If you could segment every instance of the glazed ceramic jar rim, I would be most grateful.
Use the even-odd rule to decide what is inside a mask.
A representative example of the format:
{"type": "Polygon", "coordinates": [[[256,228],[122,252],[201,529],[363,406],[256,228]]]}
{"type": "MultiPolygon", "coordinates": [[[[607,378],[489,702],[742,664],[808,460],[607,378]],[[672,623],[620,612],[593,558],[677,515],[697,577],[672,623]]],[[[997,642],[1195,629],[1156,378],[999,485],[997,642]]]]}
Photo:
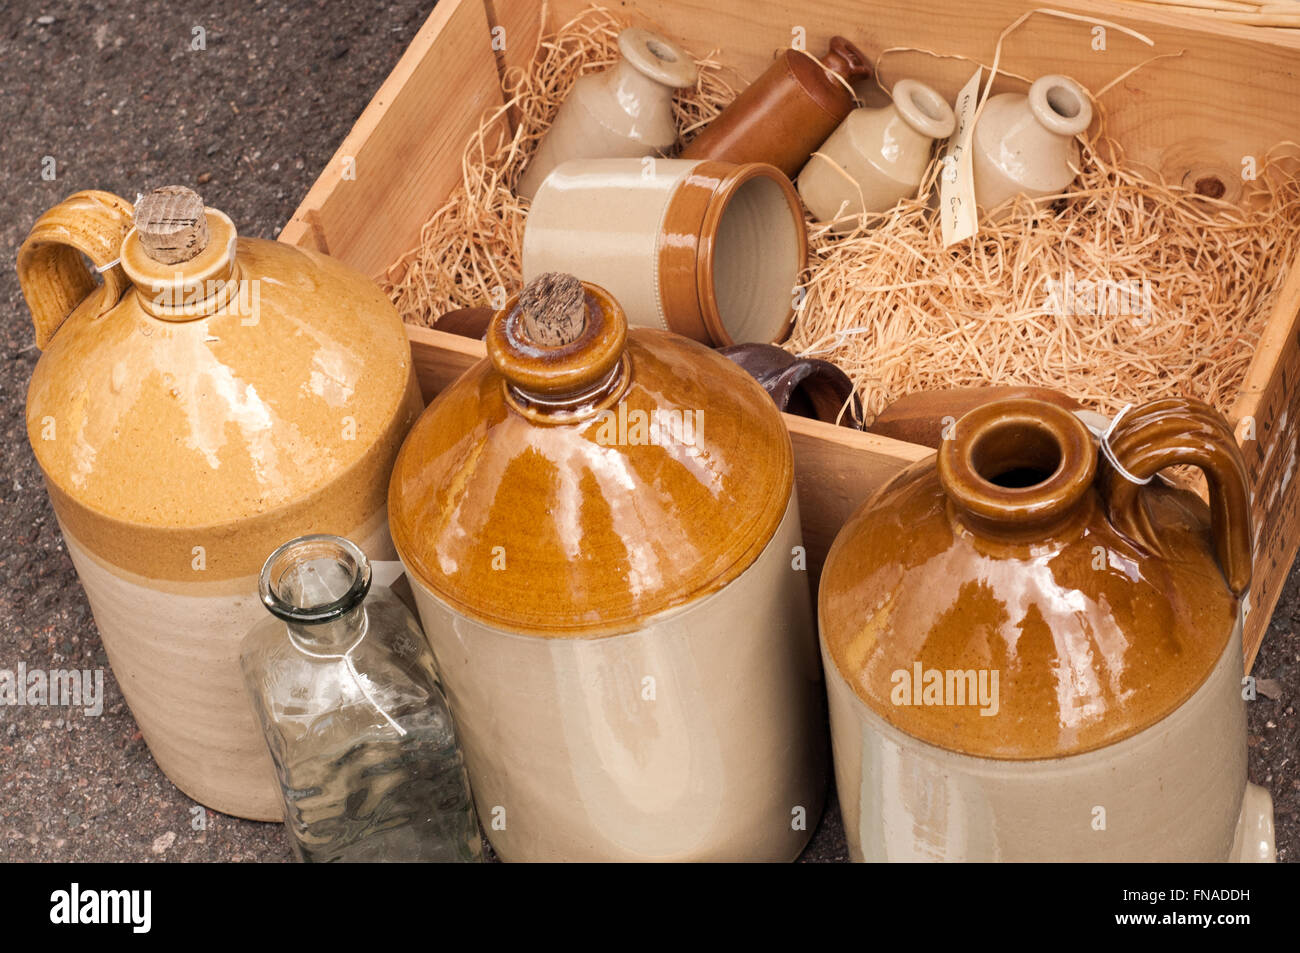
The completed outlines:
{"type": "Polygon", "coordinates": [[[585,297],[586,319],[582,331],[573,341],[557,346],[540,345],[528,338],[517,293],[492,319],[485,338],[489,360],[503,379],[507,403],[537,423],[565,423],[589,417],[620,398],[631,380],[625,351],[628,320],[614,298],[597,284],[582,282],[585,297]]]}
{"type": "Polygon", "coordinates": [[[152,316],[168,321],[186,321],[214,313],[222,308],[238,292],[241,280],[236,258],[237,231],[231,219],[218,209],[205,208],[209,235],[209,242],[193,259],[170,265],[155,261],[144,249],[137,230],[133,227],[124,237],[121,250],[121,266],[136,289],[141,306],[152,316]]]}
{"type": "Polygon", "coordinates": [[[1051,74],[1039,78],[1031,86],[1028,92],[1028,104],[1036,120],[1046,129],[1054,134],[1073,137],[1084,132],[1092,121],[1092,107],[1090,97],[1079,83],[1067,76],[1059,74],[1051,74]]]}
{"type": "Polygon", "coordinates": [[[891,95],[894,107],[901,118],[916,132],[931,139],[945,139],[952,135],[956,126],[956,117],[947,101],[929,85],[914,79],[901,79],[895,85],[891,95]]]}
{"type": "Polygon", "coordinates": [[[936,459],[940,482],[947,496],[960,512],[976,520],[982,529],[1040,530],[1046,525],[1064,520],[1091,489],[1097,468],[1097,450],[1092,432],[1072,411],[1030,397],[994,401],[971,410],[956,422],[953,435],[942,443],[936,459]],[[1042,479],[1019,487],[996,482],[1012,470],[1038,471],[1042,479]]]}
{"type": "Polygon", "coordinates": [[[661,85],[676,89],[691,87],[696,83],[698,74],[694,61],[688,53],[674,42],[659,34],[643,28],[631,27],[618,33],[617,41],[622,61],[643,75],[661,85]]]}
{"type": "Polygon", "coordinates": [[[264,607],[279,619],[299,625],[316,625],[337,620],[361,603],[369,592],[372,579],[371,566],[363,551],[349,539],[331,534],[309,534],[287,541],[273,551],[264,564],[259,576],[259,594],[264,607]],[[335,599],[312,606],[296,605],[281,594],[280,585],[284,575],[296,562],[313,556],[320,558],[334,558],[347,566],[352,578],[349,588],[335,599]]]}
{"type": "MultiPolygon", "coordinates": [[[[786,198],[794,221],[797,253],[795,281],[807,266],[807,231],[799,198],[791,181],[777,167],[762,163],[740,165],[722,180],[706,210],[702,225],[697,274],[702,316],[707,329],[714,340],[729,345],[735,342],[728,329],[718,301],[715,267],[718,233],[732,201],[747,183],[761,178],[774,182],[786,198]]],[[[793,285],[790,290],[791,306],[770,343],[780,342],[788,336],[794,324],[793,285]]]]}
{"type": "MultiPolygon", "coordinates": [[[[718,233],[732,202],[746,184],[762,179],[771,182],[778,188],[788,207],[794,227],[796,258],[793,278],[796,282],[807,266],[808,240],[801,202],[792,183],[778,168],[765,163],[733,164],[711,160],[700,160],[687,175],[682,185],[698,183],[712,174],[718,181],[702,208],[692,208],[680,185],[666,209],[664,232],[677,232],[668,219],[681,215],[684,232],[699,235],[694,254],[691,295],[696,300],[694,310],[678,295],[673,295],[672,271],[677,270],[663,253],[676,251],[671,248],[662,248],[659,264],[660,284],[665,310],[669,316],[686,317],[685,325],[702,325],[703,337],[691,327],[676,326],[671,329],[719,347],[752,341],[739,341],[732,335],[718,299],[715,268],[718,251],[718,233]],[[698,218],[698,226],[692,227],[683,223],[698,218]]],[[[790,306],[778,323],[772,336],[761,335],[762,340],[752,339],[754,343],[778,343],[787,337],[795,323],[793,287],[790,296],[790,306]]]]}

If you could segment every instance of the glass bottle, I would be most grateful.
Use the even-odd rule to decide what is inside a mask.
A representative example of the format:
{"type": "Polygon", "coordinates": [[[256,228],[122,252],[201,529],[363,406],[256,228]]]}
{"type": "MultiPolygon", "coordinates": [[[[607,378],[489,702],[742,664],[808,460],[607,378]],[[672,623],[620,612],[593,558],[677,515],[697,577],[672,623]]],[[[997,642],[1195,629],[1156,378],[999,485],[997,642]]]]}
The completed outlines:
{"type": "Polygon", "coordinates": [[[241,643],[241,661],[245,682],[275,763],[283,795],[285,821],[297,856],[304,862],[481,861],[479,829],[452,720],[436,674],[432,654],[412,613],[386,586],[372,590],[369,561],[354,543],[336,536],[310,534],[281,545],[267,560],[260,575],[260,597],[272,616],[255,626],[241,643]]]}

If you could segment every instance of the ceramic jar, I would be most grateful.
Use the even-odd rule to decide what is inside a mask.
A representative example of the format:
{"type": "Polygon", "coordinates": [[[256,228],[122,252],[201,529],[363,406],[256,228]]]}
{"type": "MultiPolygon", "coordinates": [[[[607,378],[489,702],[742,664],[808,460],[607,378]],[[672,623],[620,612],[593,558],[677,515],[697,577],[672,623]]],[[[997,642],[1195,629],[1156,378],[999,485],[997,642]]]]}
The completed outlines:
{"type": "Polygon", "coordinates": [[[672,109],[672,96],[676,89],[691,87],[696,83],[697,71],[691,56],[664,37],[638,27],[622,31],[617,38],[621,60],[611,69],[578,78],[519,181],[515,193],[530,200],[553,168],[570,159],[648,156],[665,153],[677,143],[678,132],[672,109]]]}
{"type": "Polygon", "coordinates": [[[238,237],[229,217],[195,199],[186,259],[162,263],[155,232],[147,249],[130,203],[105,192],[79,192],[39,217],[18,253],[18,272],[43,352],[30,381],[26,412],[28,434],[68,547],[123,694],[160,769],[188,796],[218,811],[267,821],[281,817],[279,785],[241,682],[238,653],[241,638],[264,614],[257,595],[260,565],[280,543],[307,531],[348,534],[374,559],[395,559],[386,523],[385,494],[392,461],[422,405],[402,324],[393,306],[367,278],[326,257],[271,241],[238,237]],[[102,272],[96,287],[82,256],[102,272]]]}
{"type": "Polygon", "coordinates": [[[837,786],[851,854],[855,860],[1068,861],[1213,861],[1272,858],[1271,809],[1267,792],[1247,785],[1241,617],[1251,570],[1249,492],[1243,462],[1226,421],[1202,403],[1170,397],[1124,414],[1109,441],[1115,464],[1105,461],[1089,429],[1071,411],[1042,401],[1015,399],[984,404],[961,418],[936,455],[901,472],[846,523],[827,557],[820,588],[819,620],[829,696],[837,786]],[[1200,467],[1212,489],[1209,509],[1193,494],[1149,479],[1174,464],[1200,467]]]}
{"type": "Polygon", "coordinates": [[[740,369],[695,342],[662,331],[629,327],[617,302],[599,286],[547,274],[496,315],[487,337],[488,356],[433,401],[400,452],[390,490],[390,519],[460,734],[479,815],[495,851],[505,860],[791,860],[799,854],[816,822],[824,795],[823,699],[794,487],[792,449],[780,415],[763,389],[740,369]],[[557,336],[545,313],[561,313],[564,325],[557,336]]]}
{"type": "Polygon", "coordinates": [[[1047,75],[1032,83],[1027,95],[1007,92],[988,99],[973,131],[973,178],[977,206],[989,213],[1020,193],[1031,199],[1058,194],[1068,188],[1080,169],[1080,149],[1075,137],[1084,132],[1092,120],[1090,95],[1075,81],[1063,75],[1047,75]]]}
{"type": "Polygon", "coordinates": [[[795,288],[806,263],[807,235],[802,209],[790,180],[769,165],[660,159],[575,160],[558,167],[543,184],[532,204],[523,237],[522,265],[525,282],[547,272],[571,272],[605,288],[621,304],[631,324],[670,330],[716,347],[751,342],[774,343],[786,338],[793,323],[795,288]]]}
{"type": "Polygon", "coordinates": [[[895,84],[892,104],[877,109],[861,108],[853,110],[809,160],[798,177],[798,192],[817,221],[835,222],[834,231],[843,232],[855,229],[864,213],[884,213],[903,199],[916,194],[928,165],[935,140],[948,138],[955,129],[955,117],[949,104],[933,89],[915,80],[904,79],[895,84]]]}
{"type": "Polygon", "coordinates": [[[793,180],[813,152],[847,116],[855,103],[850,83],[873,75],[866,55],[843,36],[832,37],[828,52],[820,61],[805,51],[787,49],[778,53],[773,63],[682,150],[681,158],[739,163],[763,162],[776,166],[793,180]]]}

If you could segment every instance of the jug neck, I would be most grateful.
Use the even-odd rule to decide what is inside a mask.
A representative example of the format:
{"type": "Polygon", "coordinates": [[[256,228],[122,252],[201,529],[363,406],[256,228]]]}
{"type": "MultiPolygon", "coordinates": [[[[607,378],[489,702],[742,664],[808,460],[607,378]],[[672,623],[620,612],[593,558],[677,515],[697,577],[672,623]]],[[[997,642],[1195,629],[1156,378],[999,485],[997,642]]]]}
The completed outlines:
{"type": "Polygon", "coordinates": [[[263,604],[271,613],[284,621],[291,641],[305,655],[332,657],[345,654],[359,642],[366,632],[366,616],[363,605],[371,584],[371,569],[365,554],[351,541],[332,535],[311,535],[297,538],[279,547],[268,559],[259,578],[259,590],[263,604]]]}
{"type": "Polygon", "coordinates": [[[1097,466],[1097,451],[1091,432],[1073,413],[1055,405],[1033,399],[1007,399],[983,405],[962,416],[938,451],[938,476],[955,518],[971,532],[1008,541],[1035,542],[1070,533],[1088,520],[1093,507],[1092,486],[1097,466]]]}
{"type": "Polygon", "coordinates": [[[209,315],[243,300],[241,278],[236,258],[237,233],[232,221],[220,211],[209,208],[203,211],[206,221],[206,241],[193,257],[175,262],[159,261],[150,250],[138,226],[130,231],[122,242],[121,266],[135,288],[138,300],[146,312],[161,320],[186,321],[209,315]]]}
{"type": "Polygon", "coordinates": [[[672,92],[670,88],[626,59],[622,59],[607,74],[608,90],[621,109],[630,116],[637,117],[644,115],[648,106],[657,102],[670,100],[672,92]]]}
{"type": "Polygon", "coordinates": [[[486,336],[487,354],[504,381],[506,401],[517,411],[537,423],[570,423],[590,418],[618,401],[630,383],[630,370],[625,353],[627,321],[621,306],[602,288],[562,273],[546,273],[531,280],[493,319],[486,336]]]}

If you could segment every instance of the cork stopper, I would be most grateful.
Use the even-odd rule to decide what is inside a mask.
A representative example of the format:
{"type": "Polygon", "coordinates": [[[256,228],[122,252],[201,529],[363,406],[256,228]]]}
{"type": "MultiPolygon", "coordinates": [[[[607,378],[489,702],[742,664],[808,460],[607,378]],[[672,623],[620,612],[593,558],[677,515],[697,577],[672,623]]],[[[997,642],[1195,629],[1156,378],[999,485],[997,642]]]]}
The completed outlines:
{"type": "Polygon", "coordinates": [[[548,272],[537,276],[524,287],[518,299],[518,307],[525,335],[535,344],[548,347],[558,347],[571,343],[583,333],[588,319],[586,294],[581,282],[573,275],[557,272],[548,272]]]}
{"type": "Polygon", "coordinates": [[[135,205],[135,225],[141,246],[150,258],[162,264],[176,264],[190,260],[203,251],[209,240],[208,224],[203,201],[197,193],[183,186],[163,186],[153,190],[135,205]]]}

